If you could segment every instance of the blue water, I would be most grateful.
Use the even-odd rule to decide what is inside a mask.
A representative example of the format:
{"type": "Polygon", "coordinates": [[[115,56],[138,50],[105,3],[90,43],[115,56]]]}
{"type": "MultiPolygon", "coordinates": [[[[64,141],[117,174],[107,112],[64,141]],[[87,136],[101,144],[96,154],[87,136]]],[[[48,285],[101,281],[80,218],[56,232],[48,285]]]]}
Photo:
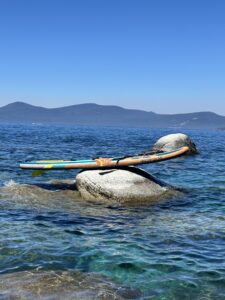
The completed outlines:
{"type": "Polygon", "coordinates": [[[41,159],[83,159],[98,156],[115,156],[138,153],[147,148],[163,135],[180,131],[173,129],[110,128],[45,125],[8,125],[0,124],[0,131],[0,253],[0,276],[28,270],[78,270],[85,273],[96,273],[107,278],[118,285],[130,287],[140,291],[139,299],[225,299],[225,133],[221,131],[199,131],[181,130],[192,138],[200,151],[200,155],[178,158],[173,160],[142,166],[146,170],[158,178],[180,189],[181,192],[158,203],[140,205],[106,205],[82,201],[72,184],[77,171],[55,171],[49,172],[40,177],[32,177],[30,171],[22,171],[17,167],[19,162],[41,159]]]}

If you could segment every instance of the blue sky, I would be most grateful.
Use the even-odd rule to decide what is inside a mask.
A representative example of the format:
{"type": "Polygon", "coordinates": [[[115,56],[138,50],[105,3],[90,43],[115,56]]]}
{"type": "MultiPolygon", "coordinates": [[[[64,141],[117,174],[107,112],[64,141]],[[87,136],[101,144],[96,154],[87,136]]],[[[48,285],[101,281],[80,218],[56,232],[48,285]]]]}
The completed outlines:
{"type": "Polygon", "coordinates": [[[212,111],[225,115],[225,1],[221,0],[76,0],[0,0],[0,106],[16,101],[23,101],[36,105],[55,107],[88,102],[119,105],[125,107],[143,109],[160,113],[174,113],[200,111],[212,111]]]}

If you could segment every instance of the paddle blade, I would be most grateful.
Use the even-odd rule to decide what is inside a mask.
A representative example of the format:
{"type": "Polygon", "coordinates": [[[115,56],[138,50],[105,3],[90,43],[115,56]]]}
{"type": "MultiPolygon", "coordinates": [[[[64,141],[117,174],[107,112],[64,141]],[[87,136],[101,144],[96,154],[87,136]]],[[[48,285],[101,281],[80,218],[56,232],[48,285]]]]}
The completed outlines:
{"type": "Polygon", "coordinates": [[[34,177],[39,176],[45,173],[45,171],[43,170],[36,170],[32,172],[32,176],[34,177]]]}

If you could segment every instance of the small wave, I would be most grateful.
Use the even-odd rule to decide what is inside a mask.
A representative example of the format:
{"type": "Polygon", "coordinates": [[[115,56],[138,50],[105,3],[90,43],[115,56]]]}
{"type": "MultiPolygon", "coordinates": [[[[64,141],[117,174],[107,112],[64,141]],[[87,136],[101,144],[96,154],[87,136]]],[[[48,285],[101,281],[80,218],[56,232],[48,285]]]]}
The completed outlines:
{"type": "Polygon", "coordinates": [[[2,184],[6,187],[10,187],[8,188],[13,187],[14,187],[18,185],[14,180],[10,179],[9,181],[4,182],[4,184],[2,184]]]}

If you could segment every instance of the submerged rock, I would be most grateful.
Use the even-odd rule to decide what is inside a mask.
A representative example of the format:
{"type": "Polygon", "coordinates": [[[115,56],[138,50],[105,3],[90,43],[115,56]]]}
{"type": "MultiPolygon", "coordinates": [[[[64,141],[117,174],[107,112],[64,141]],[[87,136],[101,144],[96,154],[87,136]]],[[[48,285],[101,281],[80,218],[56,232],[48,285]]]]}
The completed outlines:
{"type": "Polygon", "coordinates": [[[187,135],[181,133],[177,133],[175,134],[170,134],[162,137],[158,140],[156,142],[153,146],[151,150],[158,152],[163,152],[172,151],[176,149],[184,146],[188,146],[190,150],[189,153],[190,154],[196,154],[199,152],[198,151],[195,144],[194,143],[187,135]]]}
{"type": "Polygon", "coordinates": [[[139,290],[132,289],[120,286],[99,275],[90,273],[83,273],[76,271],[25,271],[0,276],[0,299],[13,299],[17,300],[34,299],[50,299],[79,300],[81,299],[90,300],[119,299],[117,300],[128,299],[140,299],[141,294],[139,290]]]}
{"type": "Polygon", "coordinates": [[[6,182],[4,186],[0,188],[0,199],[1,197],[0,205],[4,205],[6,207],[16,209],[22,209],[43,210],[69,210],[74,209],[74,199],[77,203],[82,201],[79,193],[76,188],[75,184],[75,180],[52,180],[51,182],[47,182],[39,183],[35,185],[29,184],[20,184],[13,181],[6,182]]]}
{"type": "Polygon", "coordinates": [[[144,201],[153,200],[163,195],[169,190],[169,186],[162,182],[157,179],[148,173],[138,168],[132,167],[123,167],[125,168],[102,170],[89,170],[83,171],[78,174],[76,178],[76,182],[77,188],[80,193],[82,198],[86,200],[94,200],[108,202],[124,202],[135,201],[139,202],[144,201]]]}

